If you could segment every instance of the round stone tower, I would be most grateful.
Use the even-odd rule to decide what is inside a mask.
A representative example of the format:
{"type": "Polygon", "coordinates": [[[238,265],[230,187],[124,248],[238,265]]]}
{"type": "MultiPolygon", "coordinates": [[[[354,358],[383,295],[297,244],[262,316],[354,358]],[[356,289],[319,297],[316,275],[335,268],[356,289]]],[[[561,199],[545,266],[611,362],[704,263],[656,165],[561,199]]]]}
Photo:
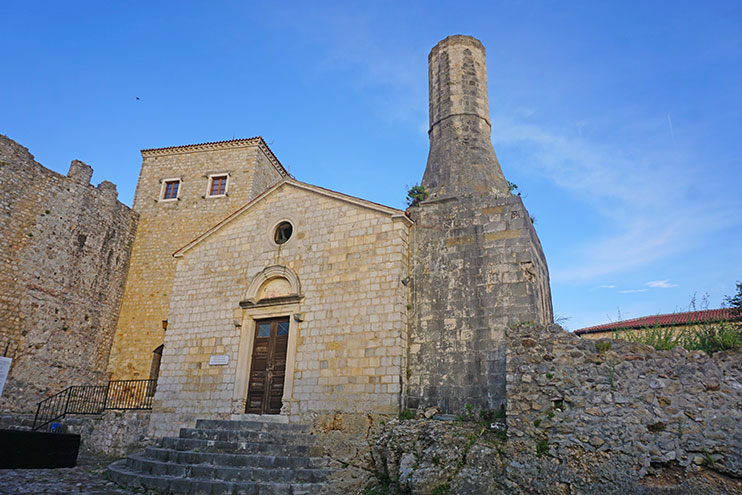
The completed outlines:
{"type": "Polygon", "coordinates": [[[445,413],[462,413],[467,405],[483,410],[498,410],[506,404],[506,331],[509,325],[530,322],[545,324],[553,320],[547,263],[531,219],[519,196],[510,193],[490,141],[490,126],[484,46],[471,36],[451,36],[438,43],[429,54],[430,110],[430,152],[422,183],[431,195],[407,211],[415,222],[411,244],[412,284],[408,340],[408,359],[405,388],[405,407],[412,409],[437,406],[445,413]]]}
{"type": "Polygon", "coordinates": [[[457,35],[448,37],[438,43],[429,54],[429,126],[430,149],[427,165],[422,182],[432,199],[474,194],[507,193],[508,188],[490,140],[491,128],[488,97],[485,48],[480,41],[470,36],[457,35]]]}

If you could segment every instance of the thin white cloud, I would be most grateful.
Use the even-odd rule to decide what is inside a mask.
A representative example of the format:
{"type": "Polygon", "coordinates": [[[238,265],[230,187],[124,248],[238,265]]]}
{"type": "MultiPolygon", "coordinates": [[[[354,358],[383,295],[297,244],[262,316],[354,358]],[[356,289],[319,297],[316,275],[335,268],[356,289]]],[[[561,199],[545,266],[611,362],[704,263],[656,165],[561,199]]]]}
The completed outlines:
{"type": "Polygon", "coordinates": [[[623,290],[619,291],[620,293],[625,294],[637,293],[646,292],[649,290],[647,289],[630,289],[628,290],[623,290]]]}
{"type": "Polygon", "coordinates": [[[652,288],[662,288],[662,289],[678,287],[678,286],[679,285],[670,283],[669,280],[663,280],[659,281],[654,281],[646,282],[645,285],[652,288]]]}
{"type": "MultiPolygon", "coordinates": [[[[559,282],[592,279],[641,267],[681,251],[696,248],[713,233],[742,223],[738,212],[742,206],[742,197],[720,193],[726,188],[721,179],[707,173],[711,164],[696,161],[690,151],[658,150],[650,135],[644,142],[606,144],[549,130],[538,125],[518,123],[500,117],[493,132],[496,147],[506,146],[523,155],[523,165],[531,172],[542,176],[586,203],[604,218],[610,235],[574,242],[574,264],[552,267],[552,279],[559,282]]],[[[634,125],[645,134],[651,134],[649,123],[638,122],[634,125]]]]}
{"type": "Polygon", "coordinates": [[[598,285],[600,286],[596,286],[595,289],[613,289],[617,287],[614,285],[598,285]]]}

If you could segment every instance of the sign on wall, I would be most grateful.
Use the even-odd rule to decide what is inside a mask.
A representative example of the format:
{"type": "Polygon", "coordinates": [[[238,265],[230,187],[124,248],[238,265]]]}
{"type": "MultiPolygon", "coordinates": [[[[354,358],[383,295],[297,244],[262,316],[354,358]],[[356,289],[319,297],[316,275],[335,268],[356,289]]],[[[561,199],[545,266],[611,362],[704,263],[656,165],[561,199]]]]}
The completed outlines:
{"type": "Polygon", "coordinates": [[[0,396],[2,396],[2,392],[9,372],[12,361],[11,358],[4,357],[0,357],[0,396]]]}
{"type": "Polygon", "coordinates": [[[209,361],[209,365],[212,366],[220,366],[227,365],[229,361],[229,356],[227,355],[211,355],[209,361]]]}

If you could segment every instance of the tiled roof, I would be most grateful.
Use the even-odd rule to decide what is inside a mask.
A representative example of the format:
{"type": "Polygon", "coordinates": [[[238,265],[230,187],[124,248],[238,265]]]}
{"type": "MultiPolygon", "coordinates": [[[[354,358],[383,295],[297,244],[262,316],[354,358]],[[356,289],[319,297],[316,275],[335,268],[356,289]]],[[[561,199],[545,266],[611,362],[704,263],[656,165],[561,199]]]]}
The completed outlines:
{"type": "Polygon", "coordinates": [[[142,156],[151,156],[164,155],[184,152],[203,151],[219,149],[242,147],[248,145],[257,145],[265,151],[269,159],[280,173],[285,177],[290,175],[261,136],[257,136],[249,138],[227,140],[185,145],[158,148],[142,149],[141,152],[142,156]]]}
{"type": "Polygon", "coordinates": [[[706,323],[740,319],[740,317],[735,315],[732,309],[726,308],[656,315],[626,320],[579,329],[573,332],[578,335],[617,330],[638,329],[649,327],[664,327],[702,323],[706,323]]]}

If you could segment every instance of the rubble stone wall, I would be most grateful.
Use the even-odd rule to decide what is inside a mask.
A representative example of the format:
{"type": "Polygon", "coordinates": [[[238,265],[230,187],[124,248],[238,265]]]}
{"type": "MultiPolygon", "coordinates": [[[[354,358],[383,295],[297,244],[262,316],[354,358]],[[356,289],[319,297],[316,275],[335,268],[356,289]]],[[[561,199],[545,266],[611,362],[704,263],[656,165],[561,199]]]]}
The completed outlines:
{"type": "Polygon", "coordinates": [[[95,384],[107,380],[106,367],[129,262],[129,254],[136,230],[137,214],[117,200],[116,185],[104,180],[96,188],[89,183],[93,171],[91,167],[77,160],[72,161],[67,177],[42,167],[24,147],[4,136],[0,137],[0,264],[0,355],[7,349],[13,363],[0,403],[0,410],[35,411],[36,402],[71,385],[95,384]]]}
{"type": "Polygon", "coordinates": [[[680,348],[669,351],[656,351],[651,347],[619,340],[582,340],[556,326],[522,326],[508,330],[507,388],[509,436],[514,440],[529,439],[548,445],[549,452],[558,457],[570,446],[590,452],[607,452],[625,454],[635,460],[637,470],[644,472],[653,463],[677,462],[683,467],[693,464],[704,464],[712,457],[715,469],[742,478],[742,361],[740,353],[716,353],[712,357],[700,351],[690,352],[680,348]]]}
{"type": "MultiPolygon", "coordinates": [[[[521,325],[507,328],[507,430],[499,420],[481,419],[475,410],[455,422],[424,419],[376,421],[370,438],[372,466],[381,480],[414,495],[487,493],[492,494],[561,494],[623,493],[653,494],[742,493],[742,354],[690,352],[681,349],[658,351],[644,345],[615,340],[582,340],[554,325],[521,325]]],[[[345,464],[367,466],[365,451],[334,447],[345,464]]]]}

